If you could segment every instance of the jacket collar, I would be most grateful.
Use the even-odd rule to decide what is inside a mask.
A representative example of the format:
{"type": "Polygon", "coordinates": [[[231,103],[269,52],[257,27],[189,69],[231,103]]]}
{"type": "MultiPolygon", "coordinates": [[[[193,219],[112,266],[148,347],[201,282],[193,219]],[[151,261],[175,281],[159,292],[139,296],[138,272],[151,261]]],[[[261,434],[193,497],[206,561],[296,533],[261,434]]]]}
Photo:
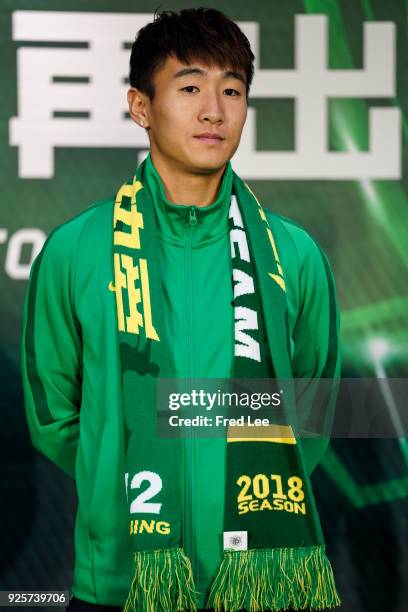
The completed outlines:
{"type": "Polygon", "coordinates": [[[224,234],[228,231],[228,214],[232,188],[233,172],[229,161],[226,166],[215,202],[206,206],[188,205],[181,205],[170,203],[166,197],[162,181],[153,163],[149,152],[146,159],[142,181],[143,185],[149,189],[154,204],[158,233],[166,241],[184,245],[191,230],[191,242],[193,247],[199,246],[224,234]]]}

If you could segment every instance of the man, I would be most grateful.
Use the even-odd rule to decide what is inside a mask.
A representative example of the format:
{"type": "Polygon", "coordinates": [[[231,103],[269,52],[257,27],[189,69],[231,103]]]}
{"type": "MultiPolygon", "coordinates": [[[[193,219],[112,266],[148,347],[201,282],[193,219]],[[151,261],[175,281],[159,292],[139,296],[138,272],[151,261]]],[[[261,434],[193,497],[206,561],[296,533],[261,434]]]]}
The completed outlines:
{"type": "Polygon", "coordinates": [[[224,14],[212,9],[188,9],[179,13],[163,12],[140,31],[132,47],[128,99],[131,119],[148,132],[151,153],[113,199],[97,203],[52,232],[32,267],[25,308],[22,364],[26,409],[33,445],[76,480],[79,501],[75,532],[76,559],[70,609],[172,611],[198,608],[224,610],[322,607],[339,604],[323,542],[308,479],[324,451],[328,440],[295,440],[290,417],[280,430],[272,423],[266,439],[256,440],[247,433],[234,440],[229,429],[228,437],[164,439],[157,435],[155,407],[158,378],[338,378],[340,366],[339,328],[333,280],[326,257],[304,229],[262,207],[247,186],[233,171],[229,161],[238,147],[247,112],[254,58],[247,37],[224,14]],[[237,494],[239,502],[252,501],[237,512],[237,494]],[[233,533],[228,546],[224,538],[233,533]]]}

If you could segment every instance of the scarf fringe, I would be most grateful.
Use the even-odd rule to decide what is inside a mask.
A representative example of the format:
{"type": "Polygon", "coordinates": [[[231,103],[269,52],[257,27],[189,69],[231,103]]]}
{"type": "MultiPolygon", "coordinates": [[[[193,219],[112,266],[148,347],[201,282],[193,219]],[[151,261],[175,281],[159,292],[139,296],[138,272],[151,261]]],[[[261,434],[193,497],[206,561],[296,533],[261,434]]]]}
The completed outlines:
{"type": "Polygon", "coordinates": [[[311,547],[268,549],[254,549],[246,551],[225,551],[218,573],[215,577],[205,607],[214,608],[216,612],[227,611],[233,612],[243,609],[253,612],[268,610],[286,610],[290,607],[297,611],[307,608],[319,610],[339,606],[341,601],[337,592],[331,565],[325,553],[325,546],[309,546],[311,547]]]}
{"type": "Polygon", "coordinates": [[[134,575],[128,596],[122,612],[176,612],[180,610],[189,610],[193,612],[197,611],[197,593],[195,589],[191,563],[182,548],[173,548],[169,549],[137,552],[134,555],[134,575]]]}

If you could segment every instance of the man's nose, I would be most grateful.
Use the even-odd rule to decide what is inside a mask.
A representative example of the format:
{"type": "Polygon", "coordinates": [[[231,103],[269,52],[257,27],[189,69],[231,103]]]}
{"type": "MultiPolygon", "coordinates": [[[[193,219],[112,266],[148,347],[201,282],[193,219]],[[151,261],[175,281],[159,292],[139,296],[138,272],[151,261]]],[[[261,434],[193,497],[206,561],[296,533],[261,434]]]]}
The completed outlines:
{"type": "Polygon", "coordinates": [[[200,114],[200,121],[206,121],[210,123],[218,123],[223,121],[224,117],[224,113],[217,95],[213,95],[208,97],[204,106],[200,114]]]}

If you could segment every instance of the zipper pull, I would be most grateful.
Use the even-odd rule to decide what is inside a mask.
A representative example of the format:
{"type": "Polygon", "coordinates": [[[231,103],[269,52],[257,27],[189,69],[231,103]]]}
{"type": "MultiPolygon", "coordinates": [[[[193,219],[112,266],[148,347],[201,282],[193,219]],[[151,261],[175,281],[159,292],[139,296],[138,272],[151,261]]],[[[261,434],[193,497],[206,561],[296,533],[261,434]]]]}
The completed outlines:
{"type": "Polygon", "coordinates": [[[195,225],[198,223],[196,213],[195,207],[191,207],[189,210],[189,224],[191,225],[195,225]]]}

